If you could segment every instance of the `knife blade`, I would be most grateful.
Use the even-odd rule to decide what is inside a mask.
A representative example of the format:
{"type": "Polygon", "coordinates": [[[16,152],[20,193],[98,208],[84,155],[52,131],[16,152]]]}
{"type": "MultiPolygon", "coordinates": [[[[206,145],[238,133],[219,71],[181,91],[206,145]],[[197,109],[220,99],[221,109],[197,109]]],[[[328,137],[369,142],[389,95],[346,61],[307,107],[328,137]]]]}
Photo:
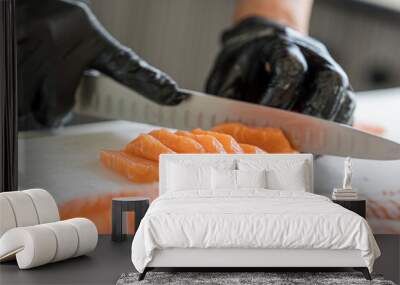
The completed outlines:
{"type": "Polygon", "coordinates": [[[281,128],[288,137],[293,146],[301,152],[323,155],[346,156],[363,159],[386,160],[400,160],[400,144],[396,142],[355,129],[349,126],[301,114],[265,106],[218,97],[191,90],[182,89],[182,92],[189,94],[190,98],[176,106],[161,106],[147,99],[128,88],[105,76],[86,75],[83,80],[77,92],[77,98],[76,111],[88,115],[113,119],[122,119],[172,128],[189,130],[195,128],[209,129],[220,123],[227,122],[240,122],[252,126],[281,128]]]}

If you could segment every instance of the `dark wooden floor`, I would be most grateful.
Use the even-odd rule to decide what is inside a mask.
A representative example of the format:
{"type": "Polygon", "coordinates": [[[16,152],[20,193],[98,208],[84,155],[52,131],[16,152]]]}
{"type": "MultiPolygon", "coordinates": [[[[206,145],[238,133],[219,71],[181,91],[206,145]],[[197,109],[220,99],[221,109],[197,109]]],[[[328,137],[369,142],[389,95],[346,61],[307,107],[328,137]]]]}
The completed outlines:
{"type": "MultiPolygon", "coordinates": [[[[0,264],[0,285],[35,284],[115,284],[122,273],[135,271],[130,258],[132,237],[122,242],[112,242],[110,236],[100,236],[98,244],[95,250],[87,256],[83,256],[27,270],[19,270],[16,261],[0,264]]],[[[253,268],[246,268],[246,271],[271,271],[275,272],[284,271],[310,271],[314,272],[323,271],[352,271],[352,268],[297,268],[287,269],[273,268],[267,269],[253,268]]],[[[160,268],[155,271],[237,271],[237,269],[227,268],[181,268],[177,269],[169,268],[160,268]]]]}
{"type": "Polygon", "coordinates": [[[113,243],[110,236],[100,236],[98,245],[95,251],[94,251],[87,256],[83,256],[27,270],[19,270],[16,262],[0,263],[0,285],[33,284],[115,284],[122,273],[135,271],[130,258],[131,249],[131,239],[120,243],[113,243]]]}
{"type": "MultiPolygon", "coordinates": [[[[115,284],[119,277],[122,273],[135,271],[130,258],[132,238],[120,243],[113,243],[110,236],[100,236],[98,245],[95,251],[88,255],[32,269],[26,270],[19,270],[16,262],[0,263],[0,285],[35,284],[115,284]]],[[[378,235],[377,239],[383,255],[376,261],[375,272],[379,273],[383,273],[386,279],[392,280],[397,284],[399,271],[397,266],[400,253],[397,241],[395,238],[396,244],[389,244],[385,247],[382,243],[381,239],[378,235]]],[[[321,271],[343,271],[338,268],[332,268],[321,271]]],[[[276,271],[280,271],[275,268],[270,270],[276,271]]],[[[313,269],[308,269],[305,271],[313,271],[313,269]]],[[[295,271],[303,269],[292,270],[289,271],[295,271]]],[[[345,271],[352,269],[346,269],[345,271]]]]}

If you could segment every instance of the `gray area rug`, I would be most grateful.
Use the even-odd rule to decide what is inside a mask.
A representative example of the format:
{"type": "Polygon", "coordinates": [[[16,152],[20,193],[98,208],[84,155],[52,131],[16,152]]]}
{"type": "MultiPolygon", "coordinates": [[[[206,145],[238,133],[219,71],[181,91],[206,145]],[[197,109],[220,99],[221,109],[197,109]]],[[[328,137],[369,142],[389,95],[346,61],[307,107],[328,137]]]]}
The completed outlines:
{"type": "Polygon", "coordinates": [[[138,284],[142,285],[149,284],[155,284],[159,285],[168,284],[174,285],[193,284],[211,284],[215,285],[248,284],[287,285],[308,284],[345,285],[349,284],[390,285],[396,285],[392,281],[384,280],[382,276],[378,275],[372,275],[373,281],[366,280],[361,273],[357,272],[268,272],[178,272],[148,272],[144,280],[138,281],[138,273],[134,273],[122,274],[116,285],[129,285],[138,284]]]}

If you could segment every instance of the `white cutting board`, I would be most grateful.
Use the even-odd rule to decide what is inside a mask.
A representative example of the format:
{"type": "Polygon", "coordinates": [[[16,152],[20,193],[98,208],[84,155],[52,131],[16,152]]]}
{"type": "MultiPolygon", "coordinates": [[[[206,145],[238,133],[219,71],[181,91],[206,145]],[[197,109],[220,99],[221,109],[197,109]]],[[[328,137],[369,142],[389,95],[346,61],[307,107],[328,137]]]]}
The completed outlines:
{"type": "Polygon", "coordinates": [[[34,137],[19,139],[19,189],[34,188],[44,188],[51,192],[59,204],[78,197],[104,193],[128,191],[140,189],[153,188],[158,184],[135,184],[105,168],[99,161],[99,149],[121,149],[130,141],[141,133],[148,132],[156,127],[144,124],[122,121],[114,121],[67,127],[59,130],[51,135],[41,135],[34,137]]]}

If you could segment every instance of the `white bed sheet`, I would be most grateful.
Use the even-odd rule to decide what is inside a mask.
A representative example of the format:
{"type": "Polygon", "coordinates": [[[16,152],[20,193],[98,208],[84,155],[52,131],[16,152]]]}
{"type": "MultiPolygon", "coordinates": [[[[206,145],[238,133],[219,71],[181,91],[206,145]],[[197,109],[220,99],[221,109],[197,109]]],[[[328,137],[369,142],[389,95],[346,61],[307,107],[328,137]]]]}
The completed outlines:
{"type": "Polygon", "coordinates": [[[132,261],[136,269],[141,273],[152,259],[155,249],[178,248],[267,248],[280,249],[284,248],[293,249],[356,249],[360,251],[367,267],[372,271],[374,260],[381,254],[367,222],[360,216],[332,202],[326,197],[305,192],[252,189],[238,191],[222,191],[208,194],[203,191],[187,191],[167,193],[154,200],[138,229],[132,244],[132,261]]]}

